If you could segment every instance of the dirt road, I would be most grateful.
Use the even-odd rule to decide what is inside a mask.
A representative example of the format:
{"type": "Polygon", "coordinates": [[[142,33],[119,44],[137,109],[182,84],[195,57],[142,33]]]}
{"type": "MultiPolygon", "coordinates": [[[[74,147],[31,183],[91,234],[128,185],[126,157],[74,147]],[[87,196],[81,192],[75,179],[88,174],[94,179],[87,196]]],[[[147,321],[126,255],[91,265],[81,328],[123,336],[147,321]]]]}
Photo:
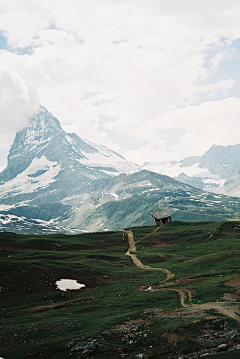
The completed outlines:
{"type": "MultiPolygon", "coordinates": [[[[132,259],[134,264],[138,267],[142,269],[149,270],[157,270],[162,272],[166,274],[166,279],[162,282],[164,282],[174,277],[174,274],[168,270],[163,268],[155,268],[148,266],[144,265],[137,256],[136,254],[132,254],[131,252],[135,252],[137,251],[134,239],[133,232],[130,230],[124,230],[125,233],[127,233],[129,245],[129,248],[125,254],[126,255],[131,257],[132,259]]],[[[146,237],[145,235],[144,239],[146,237]]]]}
{"type": "MultiPolygon", "coordinates": [[[[199,310],[214,310],[228,317],[240,322],[240,316],[236,312],[236,311],[240,312],[240,306],[232,306],[225,302],[212,302],[200,304],[193,304],[192,301],[193,292],[191,289],[181,288],[169,288],[165,282],[169,279],[173,278],[174,274],[170,271],[166,269],[162,268],[155,268],[148,266],[144,265],[137,256],[136,254],[132,254],[131,252],[135,252],[137,251],[134,239],[133,232],[130,230],[124,230],[128,237],[129,247],[125,255],[130,256],[134,264],[138,267],[145,270],[158,270],[165,273],[167,277],[160,283],[165,283],[163,287],[155,290],[170,290],[178,293],[179,298],[181,306],[185,308],[189,308],[199,310]],[[185,303],[186,300],[188,300],[190,304],[185,303]]],[[[154,232],[151,233],[140,239],[142,239],[154,232]]]]}

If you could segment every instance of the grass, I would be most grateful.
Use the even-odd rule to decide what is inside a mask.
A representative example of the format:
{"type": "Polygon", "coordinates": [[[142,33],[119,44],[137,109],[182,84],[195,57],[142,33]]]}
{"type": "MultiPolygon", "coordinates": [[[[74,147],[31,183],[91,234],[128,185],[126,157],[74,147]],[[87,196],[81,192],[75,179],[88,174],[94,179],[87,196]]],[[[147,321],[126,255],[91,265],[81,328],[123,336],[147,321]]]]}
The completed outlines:
{"type": "MultiPolygon", "coordinates": [[[[38,236],[26,236],[7,233],[0,233],[0,269],[1,273],[0,284],[2,288],[0,295],[1,316],[0,355],[4,358],[18,359],[27,358],[61,359],[82,357],[77,353],[70,355],[69,343],[76,338],[89,336],[106,347],[107,351],[103,353],[96,351],[93,358],[120,358],[119,353],[125,353],[132,357],[141,350],[153,358],[169,358],[177,353],[192,351],[190,347],[201,350],[202,346],[195,340],[183,337],[176,345],[167,339],[171,333],[177,333],[183,326],[186,333],[194,320],[201,321],[201,317],[175,316],[175,310],[181,310],[177,293],[170,291],[166,288],[158,291],[148,292],[140,290],[143,286],[155,285],[165,279],[165,274],[159,271],[141,269],[136,267],[125,254],[128,248],[128,242],[122,231],[121,232],[92,233],[72,236],[62,235],[38,236]],[[86,284],[86,288],[76,291],[63,292],[56,289],[55,282],[62,278],[75,279],[80,283],[86,284]],[[114,335],[113,328],[124,323],[133,323],[139,319],[140,323],[137,330],[124,331],[114,335]],[[145,315],[145,311],[153,308],[173,313],[162,318],[145,315]]],[[[239,233],[237,229],[238,222],[207,222],[193,223],[173,222],[163,226],[153,233],[156,227],[145,227],[133,228],[137,249],[137,254],[143,263],[152,267],[170,269],[175,275],[171,281],[182,280],[181,288],[187,288],[194,291],[193,303],[220,301],[224,293],[233,293],[235,289],[224,285],[224,281],[240,277],[239,254],[239,233]]],[[[238,329],[239,324],[234,322],[234,327],[238,329]]]]}

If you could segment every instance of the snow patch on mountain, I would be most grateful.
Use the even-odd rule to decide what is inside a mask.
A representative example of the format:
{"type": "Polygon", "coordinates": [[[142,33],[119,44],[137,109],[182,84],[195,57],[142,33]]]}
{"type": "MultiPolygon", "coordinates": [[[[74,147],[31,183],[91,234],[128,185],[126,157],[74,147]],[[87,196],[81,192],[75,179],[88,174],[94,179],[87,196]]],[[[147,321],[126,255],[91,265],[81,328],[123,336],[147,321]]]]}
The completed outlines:
{"type": "Polygon", "coordinates": [[[219,193],[227,195],[236,197],[240,197],[240,174],[238,174],[232,178],[231,179],[226,181],[219,189],[218,191],[219,193]]]}
{"type": "Polygon", "coordinates": [[[17,175],[14,179],[7,182],[0,186],[0,196],[3,198],[11,193],[11,196],[17,195],[20,193],[31,193],[40,189],[43,189],[47,187],[56,180],[55,178],[59,173],[62,167],[55,162],[48,160],[44,155],[39,158],[34,158],[31,163],[26,170],[17,175]]]}
{"type": "Polygon", "coordinates": [[[205,190],[214,192],[220,187],[224,184],[225,180],[219,176],[213,173],[206,168],[201,167],[199,160],[195,162],[190,165],[185,165],[184,160],[179,162],[172,161],[166,162],[168,161],[162,162],[148,162],[143,164],[142,168],[146,170],[168,176],[178,180],[182,182],[190,184],[194,186],[205,190]],[[194,180],[199,182],[194,183],[194,180]]]}
{"type": "Polygon", "coordinates": [[[197,162],[190,166],[184,166],[181,162],[177,162],[171,161],[173,162],[156,162],[146,163],[143,165],[143,169],[169,176],[174,178],[179,176],[182,172],[183,173],[190,177],[200,177],[208,179],[210,178],[216,181],[217,181],[221,178],[220,177],[212,174],[209,170],[205,168],[201,168],[199,162],[197,162]]]}
{"type": "Polygon", "coordinates": [[[120,173],[133,173],[141,170],[140,166],[139,166],[128,161],[118,154],[102,145],[96,145],[89,141],[85,140],[84,141],[95,148],[96,152],[92,152],[82,151],[84,158],[80,159],[79,162],[87,166],[101,168],[103,173],[104,172],[112,176],[116,176],[120,173]]]}
{"type": "Polygon", "coordinates": [[[46,221],[38,219],[30,219],[23,216],[18,216],[10,214],[0,214],[0,231],[12,232],[16,233],[35,234],[47,234],[62,233],[75,234],[82,233],[86,233],[87,231],[79,229],[72,228],[65,228],[59,225],[55,225],[53,221],[46,221]]]}
{"type": "Polygon", "coordinates": [[[15,205],[10,205],[0,204],[0,211],[6,211],[15,207],[15,205]]]}
{"type": "Polygon", "coordinates": [[[112,193],[104,193],[105,195],[109,195],[113,197],[114,199],[118,201],[119,199],[119,195],[114,192],[112,193]]]}
{"type": "Polygon", "coordinates": [[[206,191],[220,193],[233,196],[240,196],[240,180],[239,176],[240,170],[240,144],[235,145],[223,146],[214,145],[201,156],[195,156],[186,158],[180,161],[144,163],[142,168],[154,172],[172,177],[182,182],[206,191]]]}

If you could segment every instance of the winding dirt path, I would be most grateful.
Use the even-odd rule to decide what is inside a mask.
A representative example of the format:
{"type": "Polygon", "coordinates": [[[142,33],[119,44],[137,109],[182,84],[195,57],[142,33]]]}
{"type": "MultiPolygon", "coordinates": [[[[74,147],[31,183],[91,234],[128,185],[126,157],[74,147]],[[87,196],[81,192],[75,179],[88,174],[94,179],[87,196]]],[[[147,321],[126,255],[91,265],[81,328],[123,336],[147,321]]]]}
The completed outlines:
{"type": "Polygon", "coordinates": [[[167,289],[178,293],[181,306],[185,308],[186,308],[193,305],[192,302],[192,290],[188,289],[170,288],[164,288],[162,289],[167,289]],[[190,305],[186,304],[185,305],[186,298],[191,303],[190,305]]]}
{"type": "Polygon", "coordinates": [[[222,314],[239,322],[240,322],[240,317],[236,312],[236,310],[238,310],[237,306],[230,306],[226,304],[228,303],[222,302],[217,302],[219,303],[213,302],[208,302],[210,303],[196,304],[195,304],[191,306],[195,309],[208,310],[215,310],[221,314],[222,314]]]}
{"type": "MultiPolygon", "coordinates": [[[[240,310],[239,306],[231,306],[224,302],[212,302],[200,304],[193,304],[192,301],[193,292],[191,289],[181,288],[169,288],[165,282],[169,279],[173,278],[174,274],[170,271],[166,269],[162,268],[155,268],[148,266],[144,265],[137,256],[136,254],[132,254],[131,252],[135,252],[137,251],[134,239],[133,232],[130,230],[122,230],[127,234],[128,238],[129,247],[125,255],[130,256],[134,264],[138,267],[142,269],[149,270],[158,270],[166,274],[167,278],[160,283],[165,283],[163,287],[155,290],[170,290],[178,293],[180,303],[182,307],[197,310],[214,310],[228,317],[240,322],[240,316],[235,312],[240,310]],[[190,304],[185,303],[186,300],[188,300],[190,304]]],[[[136,243],[151,234],[157,231],[160,227],[154,231],[143,237],[139,240],[136,243]]]]}
{"type": "MultiPolygon", "coordinates": [[[[132,259],[134,264],[138,267],[142,269],[149,270],[158,270],[166,274],[166,279],[162,282],[165,282],[170,279],[174,277],[174,274],[170,271],[168,269],[160,268],[154,268],[143,264],[137,256],[136,254],[132,254],[131,252],[135,252],[137,251],[134,239],[133,232],[130,230],[123,230],[127,235],[128,237],[129,247],[125,255],[130,256],[132,259]]],[[[151,234],[155,232],[156,230],[153,232],[151,232],[151,234]]],[[[140,239],[142,239],[146,237],[146,236],[142,238],[140,239]]]]}

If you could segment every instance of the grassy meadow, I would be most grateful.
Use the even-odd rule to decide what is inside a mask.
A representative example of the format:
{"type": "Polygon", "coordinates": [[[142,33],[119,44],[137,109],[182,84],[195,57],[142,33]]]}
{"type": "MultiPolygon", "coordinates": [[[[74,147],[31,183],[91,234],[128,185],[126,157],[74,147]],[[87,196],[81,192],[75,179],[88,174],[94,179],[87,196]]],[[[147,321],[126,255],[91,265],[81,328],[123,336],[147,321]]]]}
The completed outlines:
{"type": "MultiPolygon", "coordinates": [[[[1,258],[0,263],[0,307],[1,311],[0,338],[0,357],[7,359],[40,358],[48,359],[85,358],[134,358],[135,354],[144,353],[150,358],[176,358],[180,355],[218,346],[228,337],[213,338],[213,332],[221,331],[218,327],[214,327],[216,318],[230,328],[228,332],[240,330],[240,323],[212,310],[196,311],[181,307],[177,292],[168,288],[177,288],[190,289],[193,293],[192,302],[196,304],[202,303],[227,301],[232,305],[238,302],[238,280],[240,276],[240,222],[199,222],[193,223],[173,222],[164,225],[153,233],[156,227],[144,227],[132,228],[137,248],[137,255],[143,264],[156,268],[165,268],[174,273],[174,277],[163,285],[166,274],[156,270],[144,270],[135,266],[130,257],[125,255],[128,248],[128,240],[126,234],[119,232],[90,233],[78,235],[27,236],[10,233],[0,233],[1,258]],[[87,287],[78,290],[59,291],[54,283],[61,279],[74,279],[87,287]],[[155,286],[156,290],[144,291],[149,286],[155,286]]],[[[206,358],[239,358],[240,349],[229,352],[206,356],[206,358]]],[[[239,339],[236,339],[231,345],[236,345],[239,339]]]]}

